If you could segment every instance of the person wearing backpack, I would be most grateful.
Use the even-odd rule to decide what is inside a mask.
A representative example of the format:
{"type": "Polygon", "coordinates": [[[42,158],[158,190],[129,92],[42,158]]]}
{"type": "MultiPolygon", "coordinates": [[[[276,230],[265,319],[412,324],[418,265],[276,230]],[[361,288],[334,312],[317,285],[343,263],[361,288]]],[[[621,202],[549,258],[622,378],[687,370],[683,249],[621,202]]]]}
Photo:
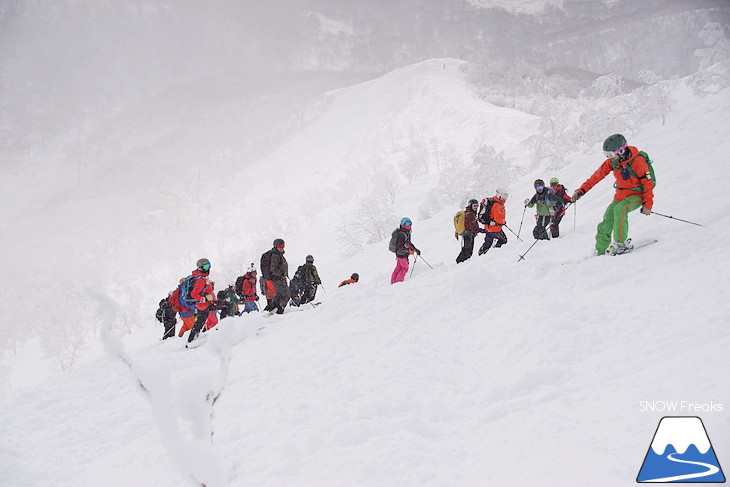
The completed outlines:
{"type": "MultiPolygon", "coordinates": [[[[193,328],[196,318],[196,309],[190,302],[191,306],[186,306],[184,302],[190,296],[183,296],[181,289],[188,280],[194,281],[193,275],[180,279],[178,287],[169,300],[175,300],[171,303],[175,309],[176,306],[182,322],[182,325],[178,333],[178,337],[183,337],[184,334],[193,328]]],[[[189,282],[189,288],[188,295],[192,288],[193,282],[189,282]]]]}
{"type": "Polygon", "coordinates": [[[396,255],[396,266],[391,277],[391,284],[398,282],[403,282],[409,267],[409,256],[414,253],[420,256],[420,252],[411,241],[411,234],[412,222],[409,218],[405,217],[401,219],[399,228],[393,231],[391,237],[391,242],[389,247],[396,255]]]}
{"type": "Polygon", "coordinates": [[[633,146],[628,146],[626,138],[620,134],[612,134],[603,143],[604,154],[607,158],[599,167],[573,194],[572,199],[574,203],[612,172],[615,178],[614,188],[616,189],[613,199],[604,212],[603,219],[597,226],[596,241],[595,247],[597,255],[623,253],[631,248],[628,236],[628,214],[641,207],[641,214],[649,216],[653,205],[653,191],[655,182],[648,156],[633,146]]]}
{"type": "Polygon", "coordinates": [[[284,255],[285,243],[283,239],[278,238],[273,241],[273,248],[262,255],[261,262],[261,266],[262,278],[264,279],[267,299],[271,299],[264,310],[271,312],[275,310],[277,314],[283,314],[289,302],[290,296],[287,282],[288,276],[288,264],[284,255]]]}
{"type": "Polygon", "coordinates": [[[196,314],[195,323],[192,328],[188,338],[188,345],[196,338],[206,324],[211,325],[205,328],[210,328],[214,325],[213,321],[217,322],[217,318],[213,317],[209,323],[209,316],[211,312],[216,313],[213,304],[215,297],[214,287],[209,278],[211,264],[209,260],[205,258],[201,258],[196,262],[197,267],[191,274],[194,280],[194,284],[190,293],[190,298],[195,302],[196,314]]]}
{"type": "Polygon", "coordinates": [[[534,187],[536,192],[531,199],[525,199],[525,206],[531,208],[536,206],[536,225],[533,230],[533,235],[536,240],[549,240],[547,229],[552,217],[555,213],[555,207],[557,203],[557,198],[552,189],[546,188],[543,179],[537,179],[534,183],[534,187]]]}
{"type": "Polygon", "coordinates": [[[254,311],[258,312],[259,310],[257,303],[259,297],[257,294],[257,272],[253,263],[251,263],[245,275],[240,277],[240,284],[237,288],[240,297],[243,302],[244,306],[241,314],[254,311]]]}
{"type": "Polygon", "coordinates": [[[170,303],[169,300],[174,291],[170,291],[167,297],[161,300],[156,315],[157,320],[161,322],[164,326],[164,331],[162,340],[175,336],[175,329],[177,321],[176,317],[177,313],[170,303]]]}
{"type": "Polygon", "coordinates": [[[566,212],[566,205],[572,202],[572,198],[567,194],[567,190],[559,181],[557,177],[550,178],[550,186],[557,198],[557,202],[554,213],[551,219],[550,226],[551,238],[559,238],[559,225],[566,212]]]}
{"type": "Polygon", "coordinates": [[[316,295],[317,287],[322,283],[314,263],[314,259],[312,255],[307,255],[304,264],[298,268],[296,273],[290,284],[290,289],[292,304],[297,306],[311,302],[315,299],[316,295]]]}
{"type": "Polygon", "coordinates": [[[352,284],[357,283],[359,280],[359,274],[354,272],[351,276],[351,278],[343,281],[339,284],[338,288],[341,287],[352,284]]]}
{"type": "MultiPolygon", "coordinates": [[[[479,202],[475,199],[470,199],[467,205],[464,214],[464,232],[460,235],[462,238],[462,248],[456,259],[457,264],[469,259],[473,253],[474,241],[478,233],[484,233],[484,229],[480,228],[477,219],[477,213],[479,209],[479,202]]],[[[457,239],[459,236],[458,232],[454,232],[457,239]]]]}
{"type": "Polygon", "coordinates": [[[490,207],[487,222],[485,225],[485,240],[478,252],[480,256],[487,252],[491,247],[494,241],[496,240],[495,248],[499,248],[507,243],[507,238],[502,228],[506,221],[506,212],[504,205],[510,194],[503,188],[498,188],[495,193],[495,197],[491,198],[493,202],[490,207]]]}
{"type": "Polygon", "coordinates": [[[220,310],[220,318],[221,320],[229,316],[239,316],[239,310],[238,306],[241,302],[234,289],[234,285],[230,285],[225,289],[217,292],[218,305],[220,310]]]}

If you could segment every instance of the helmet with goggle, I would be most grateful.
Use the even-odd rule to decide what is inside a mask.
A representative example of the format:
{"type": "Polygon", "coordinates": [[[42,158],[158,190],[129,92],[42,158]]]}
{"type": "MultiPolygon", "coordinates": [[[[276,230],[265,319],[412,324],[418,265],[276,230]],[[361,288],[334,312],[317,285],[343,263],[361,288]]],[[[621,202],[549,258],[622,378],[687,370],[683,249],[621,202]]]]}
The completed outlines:
{"type": "Polygon", "coordinates": [[[603,144],[603,150],[606,157],[610,158],[614,158],[620,155],[620,154],[627,146],[627,140],[623,135],[619,134],[613,134],[606,139],[603,144]]]}

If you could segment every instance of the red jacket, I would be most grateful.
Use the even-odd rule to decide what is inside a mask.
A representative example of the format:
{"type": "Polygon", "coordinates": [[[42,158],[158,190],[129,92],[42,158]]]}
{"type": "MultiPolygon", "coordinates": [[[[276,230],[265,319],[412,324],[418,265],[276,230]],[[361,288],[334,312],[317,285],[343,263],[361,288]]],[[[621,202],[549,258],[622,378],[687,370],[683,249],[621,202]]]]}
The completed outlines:
{"type": "Polygon", "coordinates": [[[344,287],[342,286],[353,284],[357,282],[353,279],[348,279],[346,280],[341,282],[338,287],[344,287]]]}
{"type": "Polygon", "coordinates": [[[504,206],[504,202],[500,198],[496,198],[492,198],[494,201],[490,211],[490,222],[493,221],[497,224],[495,225],[486,225],[485,227],[488,232],[500,232],[502,228],[506,221],[506,212],[504,206]]]}
{"type": "Polygon", "coordinates": [[[251,302],[255,301],[256,297],[257,289],[256,287],[257,283],[257,277],[247,272],[244,276],[244,280],[242,286],[242,293],[244,302],[251,302]]]}
{"type": "Polygon", "coordinates": [[[640,195],[642,199],[642,205],[648,209],[651,209],[653,205],[653,182],[650,177],[650,174],[647,162],[640,156],[636,147],[631,146],[627,147],[631,154],[628,160],[623,162],[617,162],[615,168],[612,159],[606,159],[600,167],[579,188],[583,193],[587,192],[610,173],[613,172],[616,180],[615,186],[616,190],[614,200],[620,201],[631,195],[640,195]],[[628,164],[637,176],[632,175],[627,169],[628,164]]]}
{"type": "Polygon", "coordinates": [[[212,303],[205,298],[209,295],[215,296],[213,286],[209,281],[208,274],[205,274],[197,269],[193,271],[192,275],[197,278],[190,294],[192,298],[197,301],[196,308],[200,310],[206,310],[212,303]]]}

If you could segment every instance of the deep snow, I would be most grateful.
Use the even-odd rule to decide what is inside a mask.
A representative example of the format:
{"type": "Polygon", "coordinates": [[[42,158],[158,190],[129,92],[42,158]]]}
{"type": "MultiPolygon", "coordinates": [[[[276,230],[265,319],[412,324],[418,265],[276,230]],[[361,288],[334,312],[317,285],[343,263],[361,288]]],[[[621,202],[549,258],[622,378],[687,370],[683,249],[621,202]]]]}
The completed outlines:
{"type": "MultiPolygon", "coordinates": [[[[479,102],[460,78],[457,61],[436,59],[336,93],[320,117],[261,163],[282,169],[282,194],[295,195],[302,181],[317,181],[321,188],[306,208],[313,216],[297,229],[285,219],[290,267],[312,252],[325,282],[321,306],[272,317],[248,316],[224,320],[199,349],[185,350],[181,339],[158,342],[162,332],[149,309],[146,326],[120,338],[108,333],[109,315],[96,333],[108,352],[94,346],[69,372],[43,371],[47,363],[31,352],[4,361],[8,370],[0,405],[6,416],[0,425],[0,485],[22,486],[233,485],[483,486],[619,485],[633,483],[662,412],[641,412],[639,402],[680,399],[699,404],[721,403],[726,410],[687,414],[701,415],[721,464],[730,464],[729,393],[724,371],[729,367],[727,317],[729,209],[726,194],[730,97],[726,91],[698,100],[684,87],[676,92],[680,104],[663,125],[651,125],[629,139],[657,161],[656,211],[705,224],[700,228],[656,216],[631,215],[632,238],[656,238],[658,243],[622,257],[590,257],[595,226],[613,193],[608,178],[587,194],[562,222],[562,239],[538,243],[521,263],[517,258],[529,246],[532,218],[527,210],[519,242],[509,233],[510,244],[456,266],[458,243],[453,239],[451,207],[424,221],[416,217],[433,175],[400,190],[395,210],[414,219],[414,240],[433,269],[418,261],[404,284],[388,285],[394,261],[383,240],[349,257],[335,258],[338,243],[332,236],[341,181],[336,170],[356,158],[367,158],[369,147],[388,147],[387,140],[413,124],[469,153],[470,141],[489,131],[492,145],[519,155],[527,153],[520,143],[536,128],[531,116],[479,102]],[[362,276],[357,286],[335,287],[354,270],[362,276]]],[[[557,176],[572,192],[603,161],[598,140],[595,153],[566,155],[570,163],[554,174],[533,169],[510,186],[508,225],[516,230],[534,178],[557,176]]],[[[234,242],[218,248],[220,261],[249,260],[265,250],[249,241],[235,258],[224,255],[234,242]]],[[[158,276],[143,285],[151,304],[170,287],[158,276]]],[[[189,271],[201,250],[164,277],[171,283],[189,271]]],[[[259,186],[241,199],[245,208],[268,190],[259,186]]],[[[97,299],[109,314],[117,309],[103,296],[97,299]]],[[[137,245],[157,246],[140,233],[137,245]]],[[[491,196],[493,186],[474,197],[491,196]]]]}

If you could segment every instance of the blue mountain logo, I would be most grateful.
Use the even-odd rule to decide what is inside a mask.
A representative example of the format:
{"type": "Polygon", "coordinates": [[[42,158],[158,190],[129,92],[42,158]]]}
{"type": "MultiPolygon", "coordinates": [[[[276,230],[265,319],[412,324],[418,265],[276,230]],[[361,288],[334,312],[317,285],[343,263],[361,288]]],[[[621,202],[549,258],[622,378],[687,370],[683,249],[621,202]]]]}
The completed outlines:
{"type": "Polygon", "coordinates": [[[660,421],[639,473],[636,480],[640,483],[668,483],[672,482],[693,483],[724,483],[726,480],[706,431],[700,417],[664,417],[660,421]]]}

